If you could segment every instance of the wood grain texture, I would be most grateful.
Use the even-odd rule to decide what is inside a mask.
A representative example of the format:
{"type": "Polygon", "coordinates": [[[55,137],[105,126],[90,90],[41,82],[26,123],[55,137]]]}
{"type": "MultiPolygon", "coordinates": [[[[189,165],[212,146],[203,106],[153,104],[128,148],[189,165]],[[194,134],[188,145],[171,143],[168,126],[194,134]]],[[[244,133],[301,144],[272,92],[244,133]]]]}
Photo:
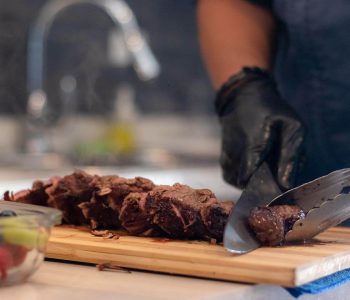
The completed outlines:
{"type": "Polygon", "coordinates": [[[65,260],[92,263],[96,264],[110,262],[122,267],[184,275],[233,281],[253,283],[265,283],[281,285],[291,287],[300,285],[350,267],[350,228],[340,227],[333,228],[319,235],[316,240],[306,244],[271,248],[261,248],[247,254],[238,256],[230,254],[221,245],[213,245],[203,241],[189,241],[167,240],[122,235],[118,240],[92,236],[86,229],[60,226],[53,228],[47,249],[46,257],[65,260]]]}

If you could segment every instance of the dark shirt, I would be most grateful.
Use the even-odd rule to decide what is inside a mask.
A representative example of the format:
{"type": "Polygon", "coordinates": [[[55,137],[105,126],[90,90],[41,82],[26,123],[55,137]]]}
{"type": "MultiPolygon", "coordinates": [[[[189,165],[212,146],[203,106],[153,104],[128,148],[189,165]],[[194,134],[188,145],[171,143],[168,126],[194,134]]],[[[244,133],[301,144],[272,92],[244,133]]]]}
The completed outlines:
{"type": "Polygon", "coordinates": [[[275,67],[275,71],[280,91],[284,97],[297,111],[308,127],[305,167],[301,182],[326,174],[335,169],[350,167],[350,62],[349,58],[350,48],[350,36],[348,30],[350,26],[350,2],[346,0],[334,0],[330,6],[328,0],[308,0],[298,1],[282,0],[266,1],[254,0],[269,6],[279,20],[278,50],[275,67]]]}

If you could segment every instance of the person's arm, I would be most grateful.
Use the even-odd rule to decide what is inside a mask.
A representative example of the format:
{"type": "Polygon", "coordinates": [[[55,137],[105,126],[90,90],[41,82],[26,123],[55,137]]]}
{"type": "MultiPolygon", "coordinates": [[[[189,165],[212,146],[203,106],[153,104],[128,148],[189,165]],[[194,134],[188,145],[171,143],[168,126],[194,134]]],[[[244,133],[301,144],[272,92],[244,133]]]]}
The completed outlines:
{"type": "Polygon", "coordinates": [[[247,0],[198,0],[197,4],[199,35],[203,56],[215,87],[218,91],[216,96],[215,107],[220,120],[222,132],[222,147],[220,160],[225,180],[233,185],[244,188],[252,174],[263,161],[268,161],[276,180],[282,189],[289,189],[294,185],[297,174],[304,141],[305,132],[304,125],[294,110],[281,96],[271,71],[274,57],[274,40],[276,29],[276,24],[272,13],[263,7],[251,3],[247,0]]]}
{"type": "Polygon", "coordinates": [[[264,69],[270,69],[272,63],[273,43],[276,24],[272,13],[263,7],[253,4],[246,0],[198,0],[197,7],[197,18],[200,42],[203,56],[214,86],[216,90],[232,75],[239,72],[245,66],[255,66],[264,69]]]}

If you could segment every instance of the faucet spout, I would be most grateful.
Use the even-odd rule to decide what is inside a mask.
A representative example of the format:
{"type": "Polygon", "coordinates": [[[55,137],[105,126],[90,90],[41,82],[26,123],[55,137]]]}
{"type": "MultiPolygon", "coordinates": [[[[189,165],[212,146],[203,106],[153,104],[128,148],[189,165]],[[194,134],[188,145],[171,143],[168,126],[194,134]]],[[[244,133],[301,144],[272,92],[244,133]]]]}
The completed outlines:
{"type": "Polygon", "coordinates": [[[158,76],[160,71],[160,66],[139,28],[135,16],[130,8],[125,1],[121,0],[54,0],[47,3],[41,11],[30,33],[28,49],[28,88],[30,92],[37,90],[43,90],[44,67],[45,53],[45,41],[55,17],[69,7],[80,4],[91,4],[104,10],[115,24],[120,27],[122,33],[126,43],[127,48],[132,56],[134,68],[141,80],[149,80],[158,76]]]}
{"type": "Polygon", "coordinates": [[[45,123],[47,107],[47,98],[44,87],[45,43],[51,27],[56,17],[65,10],[75,5],[88,4],[96,6],[98,8],[103,9],[120,30],[125,41],[126,46],[131,56],[134,68],[138,76],[142,80],[149,80],[158,76],[160,72],[160,66],[149,46],[139,27],[134,14],[128,4],[123,0],[50,0],[42,9],[29,34],[28,47],[28,58],[27,75],[29,96],[27,106],[27,116],[29,121],[38,125],[45,123]]]}

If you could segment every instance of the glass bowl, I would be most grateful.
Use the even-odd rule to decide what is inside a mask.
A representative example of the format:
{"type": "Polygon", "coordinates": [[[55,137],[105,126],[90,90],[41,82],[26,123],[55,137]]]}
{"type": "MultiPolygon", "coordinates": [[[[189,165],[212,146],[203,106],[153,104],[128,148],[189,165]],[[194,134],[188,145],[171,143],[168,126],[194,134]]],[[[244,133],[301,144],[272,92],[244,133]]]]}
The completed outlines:
{"type": "Polygon", "coordinates": [[[0,286],[7,286],[23,282],[36,271],[44,259],[46,246],[52,226],[61,223],[62,213],[56,209],[26,204],[0,200],[0,212],[10,210],[16,213],[16,216],[0,217],[0,286]]]}

